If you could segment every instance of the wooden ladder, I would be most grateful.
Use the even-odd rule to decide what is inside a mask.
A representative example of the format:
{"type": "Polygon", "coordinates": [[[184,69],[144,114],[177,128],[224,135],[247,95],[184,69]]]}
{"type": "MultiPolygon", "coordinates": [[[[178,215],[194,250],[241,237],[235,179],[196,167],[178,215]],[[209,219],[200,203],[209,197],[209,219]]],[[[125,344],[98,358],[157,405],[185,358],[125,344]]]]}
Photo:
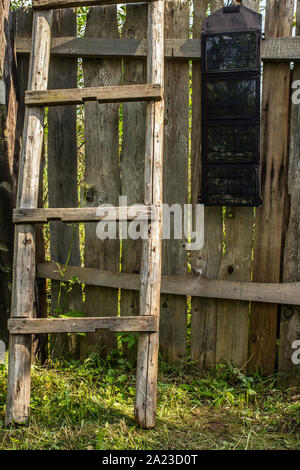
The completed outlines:
{"type": "MultiPolygon", "coordinates": [[[[147,85],[117,86],[62,90],[47,90],[50,53],[52,9],[92,5],[108,5],[128,2],[119,0],[33,0],[34,16],[28,88],[25,99],[26,108],[17,200],[17,208],[14,212],[15,232],[14,271],[13,277],[11,318],[9,322],[10,338],[6,424],[27,423],[29,418],[30,396],[32,335],[39,333],[90,332],[103,329],[120,332],[140,332],[138,350],[135,417],[142,428],[151,428],[155,426],[159,336],[159,316],[161,277],[161,244],[163,133],[164,111],[163,86],[164,64],[164,0],[147,1],[149,10],[148,31],[148,58],[147,85]],[[64,319],[41,319],[33,318],[35,302],[36,254],[36,235],[35,224],[56,220],[64,222],[96,222],[104,217],[114,220],[125,220],[125,207],[114,210],[103,208],[38,209],[40,168],[44,131],[44,106],[84,103],[89,100],[96,100],[101,103],[110,102],[147,101],[145,173],[145,207],[133,210],[128,208],[128,219],[136,217],[148,219],[150,239],[143,241],[143,249],[141,273],[140,317],[107,317],[64,319]]],[[[130,3],[143,3],[138,0],[131,0],[130,3]]]]}

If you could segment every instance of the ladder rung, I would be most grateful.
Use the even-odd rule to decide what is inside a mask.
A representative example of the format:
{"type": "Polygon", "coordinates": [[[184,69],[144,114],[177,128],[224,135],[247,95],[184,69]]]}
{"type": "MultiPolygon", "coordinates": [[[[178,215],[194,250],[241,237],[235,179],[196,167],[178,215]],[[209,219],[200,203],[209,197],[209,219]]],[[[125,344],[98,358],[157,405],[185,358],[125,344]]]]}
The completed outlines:
{"type": "Polygon", "coordinates": [[[104,219],[108,221],[124,221],[137,219],[140,220],[155,220],[156,214],[155,206],[144,206],[114,207],[104,207],[82,208],[74,208],[20,209],[15,209],[13,213],[13,222],[16,224],[28,224],[47,223],[50,221],[60,221],[65,223],[84,222],[98,222],[104,219]]]}
{"type": "Polygon", "coordinates": [[[156,316],[135,316],[127,317],[97,317],[75,318],[50,318],[44,319],[20,318],[10,319],[8,322],[8,328],[11,334],[29,334],[72,333],[92,333],[98,330],[108,330],[118,332],[158,332],[158,320],[156,316]]]}
{"type": "Polygon", "coordinates": [[[67,105],[65,104],[74,105],[82,104],[86,101],[97,101],[100,103],[113,103],[139,101],[161,100],[163,97],[163,93],[161,85],[153,84],[146,84],[142,85],[124,85],[116,86],[94,87],[68,89],[48,90],[44,91],[40,90],[36,91],[26,91],[25,96],[25,104],[29,106],[40,106],[67,105]]]}
{"type": "Polygon", "coordinates": [[[94,6],[104,6],[116,4],[125,4],[144,3],[148,3],[152,0],[33,0],[32,5],[34,9],[49,9],[68,8],[73,7],[94,6]]]}

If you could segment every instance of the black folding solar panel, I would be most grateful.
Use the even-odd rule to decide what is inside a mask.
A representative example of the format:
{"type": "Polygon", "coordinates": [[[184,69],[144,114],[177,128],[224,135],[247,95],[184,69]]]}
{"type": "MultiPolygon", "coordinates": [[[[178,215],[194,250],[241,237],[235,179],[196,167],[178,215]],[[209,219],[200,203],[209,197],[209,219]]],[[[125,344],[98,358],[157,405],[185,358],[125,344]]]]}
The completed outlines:
{"type": "Polygon", "coordinates": [[[262,15],[240,5],[220,9],[203,21],[202,30],[202,169],[201,202],[206,205],[257,206],[261,204],[260,189],[260,101],[261,69],[260,46],[262,27],[262,15]]]}

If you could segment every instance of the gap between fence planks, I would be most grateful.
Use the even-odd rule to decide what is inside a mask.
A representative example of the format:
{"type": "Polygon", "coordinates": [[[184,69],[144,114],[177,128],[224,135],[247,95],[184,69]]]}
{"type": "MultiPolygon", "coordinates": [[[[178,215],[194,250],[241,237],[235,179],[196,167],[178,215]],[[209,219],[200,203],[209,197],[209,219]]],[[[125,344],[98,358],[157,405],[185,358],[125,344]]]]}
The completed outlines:
{"type": "MultiPolygon", "coordinates": [[[[184,275],[162,276],[162,283],[161,292],[165,294],[199,297],[207,297],[213,299],[222,299],[272,303],[285,303],[291,305],[299,305],[300,301],[300,282],[278,284],[230,281],[218,280],[211,279],[198,275],[186,274],[184,275]]],[[[37,275],[42,278],[67,281],[72,279],[72,277],[77,277],[84,284],[91,286],[118,288],[137,291],[140,290],[140,275],[115,272],[90,268],[85,268],[69,266],[59,265],[50,262],[37,265],[37,275]],[[63,278],[61,273],[65,271],[63,278]]]]}
{"type": "Polygon", "coordinates": [[[25,104],[28,106],[47,106],[73,104],[74,105],[83,104],[88,101],[96,101],[99,103],[115,103],[135,101],[139,101],[162,100],[162,89],[160,85],[140,85],[128,86],[124,85],[118,86],[92,87],[56,90],[38,91],[27,91],[25,94],[25,104]]]}
{"type": "Polygon", "coordinates": [[[158,321],[156,316],[137,316],[135,317],[108,317],[68,318],[27,319],[10,319],[8,323],[8,327],[11,334],[34,334],[45,333],[49,334],[54,333],[94,333],[98,330],[108,330],[114,332],[154,332],[158,331],[158,321]]]}
{"type": "MultiPolygon", "coordinates": [[[[85,37],[81,38],[65,37],[51,39],[51,54],[55,56],[85,58],[134,58],[146,59],[148,53],[147,40],[143,39],[137,39],[91,38],[85,37]]],[[[300,61],[300,37],[266,38],[261,41],[261,57],[263,61],[300,61]]],[[[192,60],[196,61],[201,59],[201,39],[165,39],[165,58],[177,60],[192,60]]],[[[16,37],[16,50],[18,55],[30,53],[31,43],[31,39],[23,37],[16,37]]]]}

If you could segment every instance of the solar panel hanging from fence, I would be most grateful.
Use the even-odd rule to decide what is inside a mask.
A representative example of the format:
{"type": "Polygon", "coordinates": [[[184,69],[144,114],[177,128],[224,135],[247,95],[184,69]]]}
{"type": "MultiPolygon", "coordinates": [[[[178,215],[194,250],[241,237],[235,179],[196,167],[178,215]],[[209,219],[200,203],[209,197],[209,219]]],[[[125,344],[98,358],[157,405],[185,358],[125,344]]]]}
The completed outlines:
{"type": "Polygon", "coordinates": [[[261,205],[260,186],[260,96],[261,74],[260,44],[262,28],[262,19],[261,15],[245,7],[233,4],[217,11],[204,20],[202,30],[202,167],[201,202],[206,205],[219,206],[225,205],[234,206],[257,206],[261,205]]]}

